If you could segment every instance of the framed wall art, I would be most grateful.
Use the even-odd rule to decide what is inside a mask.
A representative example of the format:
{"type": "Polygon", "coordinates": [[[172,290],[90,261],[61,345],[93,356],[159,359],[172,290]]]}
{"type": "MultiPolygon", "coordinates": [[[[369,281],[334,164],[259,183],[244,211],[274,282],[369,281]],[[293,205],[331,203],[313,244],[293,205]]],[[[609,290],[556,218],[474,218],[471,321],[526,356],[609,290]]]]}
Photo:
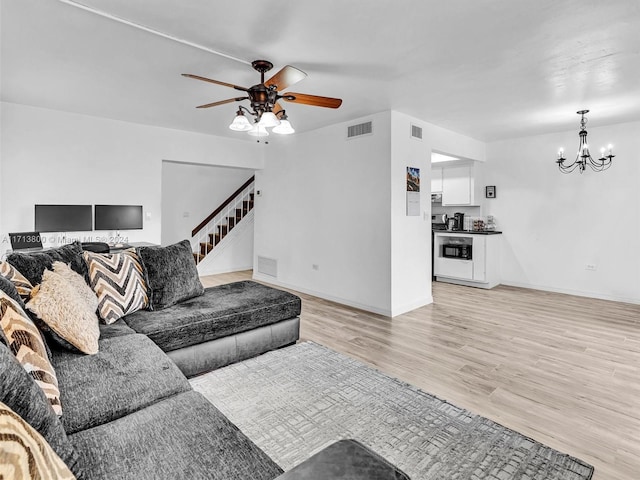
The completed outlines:
{"type": "Polygon", "coordinates": [[[496,198],[496,186],[486,186],[485,189],[485,194],[486,198],[496,198]]]}

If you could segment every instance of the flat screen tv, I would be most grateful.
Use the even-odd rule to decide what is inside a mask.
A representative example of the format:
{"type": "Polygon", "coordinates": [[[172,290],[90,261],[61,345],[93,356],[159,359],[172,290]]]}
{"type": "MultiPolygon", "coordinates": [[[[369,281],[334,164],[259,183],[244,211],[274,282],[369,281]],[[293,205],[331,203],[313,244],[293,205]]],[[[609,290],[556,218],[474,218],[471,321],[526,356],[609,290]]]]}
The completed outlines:
{"type": "Polygon", "coordinates": [[[91,231],[93,222],[91,205],[51,205],[35,204],[35,230],[39,232],[68,232],[91,231]]]}
{"type": "Polygon", "coordinates": [[[134,230],[143,228],[143,207],[140,205],[95,205],[95,230],[134,230]]]}

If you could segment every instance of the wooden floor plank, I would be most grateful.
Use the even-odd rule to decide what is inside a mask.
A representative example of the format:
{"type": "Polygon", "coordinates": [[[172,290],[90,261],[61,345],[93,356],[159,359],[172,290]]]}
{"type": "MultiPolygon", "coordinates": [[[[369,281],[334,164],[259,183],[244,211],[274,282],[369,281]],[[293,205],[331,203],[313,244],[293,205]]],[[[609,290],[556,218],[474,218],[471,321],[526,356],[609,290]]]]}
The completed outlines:
{"type": "MultiPolygon", "coordinates": [[[[392,319],[296,292],[303,300],[301,319],[301,340],[312,340],[357,359],[439,397],[491,419],[566,453],[576,456],[595,466],[594,480],[640,480],[640,306],[505,286],[485,290],[436,282],[433,286],[434,303],[392,319]]],[[[201,277],[205,287],[251,279],[252,271],[201,277]]]]}

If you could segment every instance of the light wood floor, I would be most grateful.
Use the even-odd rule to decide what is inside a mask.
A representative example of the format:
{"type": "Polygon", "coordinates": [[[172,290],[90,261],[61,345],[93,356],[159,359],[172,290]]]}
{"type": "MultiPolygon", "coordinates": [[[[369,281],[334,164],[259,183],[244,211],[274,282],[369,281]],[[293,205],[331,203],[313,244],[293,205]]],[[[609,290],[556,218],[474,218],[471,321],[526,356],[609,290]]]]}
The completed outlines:
{"type": "MultiPolygon", "coordinates": [[[[484,290],[436,282],[433,286],[434,304],[392,319],[302,294],[301,340],[311,340],[361,360],[383,371],[473,412],[487,417],[563,452],[579,457],[595,467],[594,480],[640,480],[640,306],[504,286],[484,290]]],[[[251,278],[251,271],[203,277],[203,285],[208,286],[251,278]]]]}

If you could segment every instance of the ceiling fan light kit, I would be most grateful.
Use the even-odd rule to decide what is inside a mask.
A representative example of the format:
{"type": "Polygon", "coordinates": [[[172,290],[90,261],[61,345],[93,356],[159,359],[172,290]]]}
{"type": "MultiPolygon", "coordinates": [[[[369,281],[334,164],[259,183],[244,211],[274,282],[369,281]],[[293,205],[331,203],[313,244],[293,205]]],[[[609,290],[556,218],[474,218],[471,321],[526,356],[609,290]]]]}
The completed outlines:
{"type": "Polygon", "coordinates": [[[609,168],[615,155],[612,154],[612,144],[608,145],[607,149],[603,148],[600,149],[601,156],[598,160],[593,159],[589,151],[589,146],[587,142],[587,135],[586,126],[587,120],[584,115],[590,110],[581,110],[576,113],[581,115],[579,138],[579,146],[575,160],[570,164],[565,164],[564,149],[561,147],[558,152],[558,157],[556,161],[562,173],[570,173],[577,168],[582,175],[587,165],[593,170],[597,172],[603,171],[609,168]]]}
{"type": "Polygon", "coordinates": [[[252,130],[253,126],[245,116],[241,109],[239,109],[236,114],[236,116],[233,121],[229,126],[230,129],[236,131],[247,131],[252,130]]]}
{"type": "Polygon", "coordinates": [[[248,88],[192,74],[182,74],[183,76],[236,89],[247,93],[246,97],[236,97],[199,106],[195,108],[208,108],[229,103],[250,100],[252,110],[240,105],[235,117],[229,127],[232,131],[244,131],[253,136],[263,137],[270,135],[266,128],[272,128],[272,132],[279,134],[291,134],[295,132],[289,121],[285,111],[277,101],[281,100],[289,102],[335,109],[340,107],[342,99],[287,92],[280,95],[279,91],[305,78],[306,74],[297,68],[287,65],[265,82],[264,74],[274,66],[271,62],[264,60],[255,60],[252,64],[253,68],[261,74],[261,83],[248,88]],[[248,118],[245,113],[254,118],[252,123],[248,118]]]}

